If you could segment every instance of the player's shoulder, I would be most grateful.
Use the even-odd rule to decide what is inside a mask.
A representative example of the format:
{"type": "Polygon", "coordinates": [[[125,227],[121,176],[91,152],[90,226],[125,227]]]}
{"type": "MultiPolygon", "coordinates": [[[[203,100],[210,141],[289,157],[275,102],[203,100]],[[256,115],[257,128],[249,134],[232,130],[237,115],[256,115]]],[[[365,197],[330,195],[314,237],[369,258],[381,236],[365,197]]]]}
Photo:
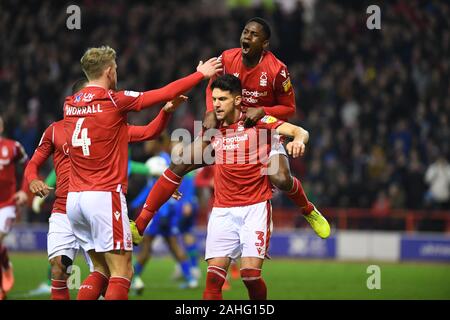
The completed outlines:
{"type": "Polygon", "coordinates": [[[233,61],[233,60],[238,58],[239,60],[241,57],[241,48],[230,48],[232,49],[228,49],[222,52],[222,59],[229,61],[233,61]]]}
{"type": "Polygon", "coordinates": [[[83,105],[91,103],[95,100],[102,100],[107,96],[108,90],[100,86],[88,85],[80,90],[74,94],[66,97],[66,103],[73,105],[83,105]]]}
{"type": "Polygon", "coordinates": [[[286,64],[276,57],[274,53],[270,51],[265,51],[265,57],[266,63],[270,65],[273,69],[277,71],[281,69],[285,69],[287,68],[286,64]]]}

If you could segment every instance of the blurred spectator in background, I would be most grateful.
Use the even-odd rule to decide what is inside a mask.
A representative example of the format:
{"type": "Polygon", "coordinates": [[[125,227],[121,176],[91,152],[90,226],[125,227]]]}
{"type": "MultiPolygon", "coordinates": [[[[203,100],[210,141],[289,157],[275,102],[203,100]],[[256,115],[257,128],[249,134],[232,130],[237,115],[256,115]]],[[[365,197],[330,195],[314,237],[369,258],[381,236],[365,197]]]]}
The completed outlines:
{"type": "Polygon", "coordinates": [[[450,165],[446,159],[443,155],[439,155],[436,161],[431,164],[427,169],[425,175],[425,182],[429,185],[429,189],[426,194],[426,201],[430,204],[432,208],[443,209],[447,210],[450,209],[450,165]]]}

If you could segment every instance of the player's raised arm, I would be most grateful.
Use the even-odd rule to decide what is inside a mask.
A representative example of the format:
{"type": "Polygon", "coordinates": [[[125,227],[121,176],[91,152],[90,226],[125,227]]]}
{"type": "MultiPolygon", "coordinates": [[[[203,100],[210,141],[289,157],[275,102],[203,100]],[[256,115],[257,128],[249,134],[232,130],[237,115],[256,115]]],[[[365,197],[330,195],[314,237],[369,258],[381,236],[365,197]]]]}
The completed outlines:
{"type": "Polygon", "coordinates": [[[136,126],[128,125],[128,130],[129,142],[136,142],[154,139],[159,136],[166,127],[171,117],[171,115],[183,102],[187,101],[188,97],[181,95],[166,103],[156,118],[149,123],[145,126],[136,126]]]}
{"type": "Polygon", "coordinates": [[[159,89],[143,92],[142,101],[142,108],[147,108],[157,103],[172,100],[181,94],[191,89],[204,79],[209,79],[217,73],[222,71],[222,63],[216,58],[212,58],[205,62],[200,61],[197,67],[197,71],[191,75],[175,81],[159,89]]]}
{"type": "Polygon", "coordinates": [[[279,134],[289,136],[294,138],[294,140],[288,143],[286,147],[288,154],[295,158],[299,156],[303,156],[305,149],[305,145],[309,139],[309,133],[304,129],[298,126],[285,122],[276,128],[276,130],[279,134]]]}

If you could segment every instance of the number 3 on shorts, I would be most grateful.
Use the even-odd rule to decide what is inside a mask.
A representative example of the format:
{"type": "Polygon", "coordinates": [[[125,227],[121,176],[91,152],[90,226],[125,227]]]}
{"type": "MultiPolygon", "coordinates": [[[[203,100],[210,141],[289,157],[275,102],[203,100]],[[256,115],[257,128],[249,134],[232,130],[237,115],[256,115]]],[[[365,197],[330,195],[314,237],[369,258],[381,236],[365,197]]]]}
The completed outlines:
{"type": "Polygon", "coordinates": [[[257,233],[257,238],[260,242],[259,243],[257,242],[256,241],[255,246],[259,247],[263,247],[265,242],[264,237],[264,232],[260,231],[255,231],[256,235],[257,233]]]}
{"type": "Polygon", "coordinates": [[[86,118],[79,118],[76,123],[72,138],[72,146],[75,147],[82,147],[82,151],[84,156],[89,156],[90,154],[89,146],[91,145],[91,140],[88,136],[88,129],[86,128],[81,129],[83,123],[85,119],[86,118]],[[81,138],[77,138],[80,133],[80,132],[81,130],[81,138]]]}

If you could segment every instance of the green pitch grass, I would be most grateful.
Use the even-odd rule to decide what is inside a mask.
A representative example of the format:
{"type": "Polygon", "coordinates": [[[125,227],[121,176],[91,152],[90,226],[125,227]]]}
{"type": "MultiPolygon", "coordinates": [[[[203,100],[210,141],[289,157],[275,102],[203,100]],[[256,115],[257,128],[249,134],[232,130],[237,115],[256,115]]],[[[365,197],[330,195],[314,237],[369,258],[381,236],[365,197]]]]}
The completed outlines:
{"type": "MultiPolygon", "coordinates": [[[[275,259],[265,262],[263,273],[268,289],[268,298],[288,300],[319,299],[450,299],[450,266],[446,264],[362,262],[343,262],[327,261],[275,259]],[[381,289],[368,290],[366,283],[369,275],[366,270],[371,263],[379,266],[381,270],[381,289]]],[[[139,296],[130,291],[130,299],[191,300],[201,299],[203,289],[206,264],[202,262],[203,275],[198,289],[179,289],[180,282],[170,280],[175,265],[170,258],[154,258],[147,266],[142,277],[146,285],[145,291],[139,296]]],[[[8,299],[49,299],[49,295],[29,295],[30,291],[36,288],[46,279],[47,269],[47,260],[45,254],[37,254],[9,253],[14,266],[16,282],[14,288],[8,295],[8,299]]],[[[231,290],[224,292],[224,299],[247,299],[247,293],[245,287],[240,280],[231,280],[231,290]]],[[[82,259],[77,259],[76,264],[81,267],[82,279],[87,275],[87,268],[82,259]]],[[[72,289],[71,294],[75,299],[77,291],[72,289]]]]}

